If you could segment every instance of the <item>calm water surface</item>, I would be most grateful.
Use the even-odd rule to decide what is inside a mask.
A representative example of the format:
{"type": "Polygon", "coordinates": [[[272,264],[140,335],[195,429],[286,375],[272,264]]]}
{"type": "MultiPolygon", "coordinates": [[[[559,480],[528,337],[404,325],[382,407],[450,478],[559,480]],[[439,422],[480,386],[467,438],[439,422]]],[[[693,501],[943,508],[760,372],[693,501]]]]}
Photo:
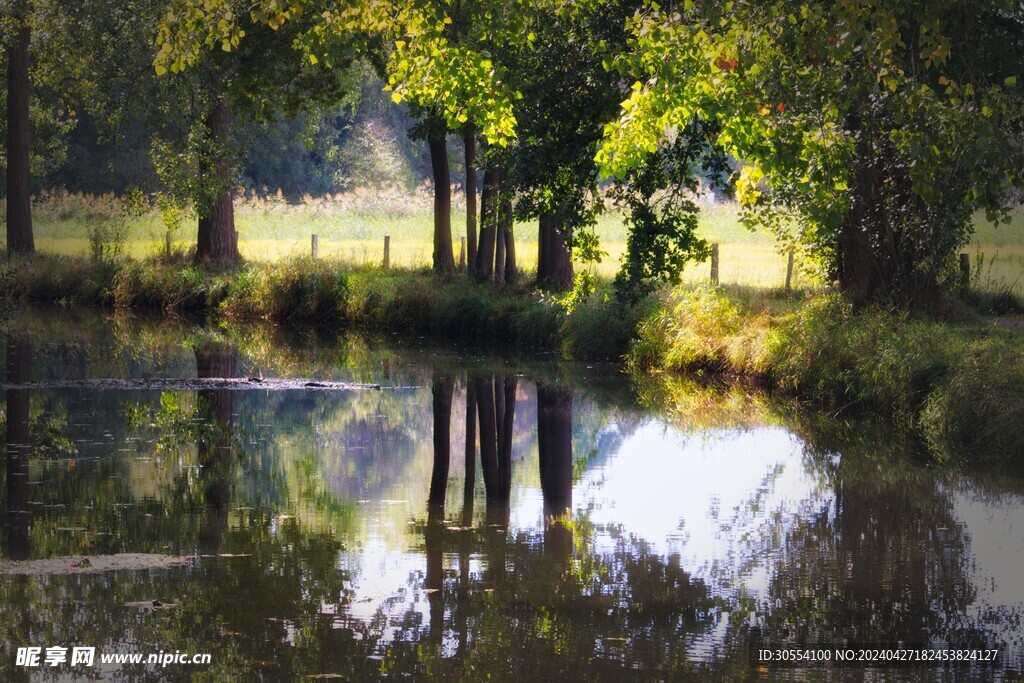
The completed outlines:
{"type": "Polygon", "coordinates": [[[5,458],[0,556],[5,561],[147,553],[188,556],[183,567],[85,574],[0,575],[0,680],[291,680],[314,677],[354,680],[1016,680],[1024,666],[1024,481],[1019,476],[938,472],[916,461],[884,426],[840,424],[752,394],[671,382],[634,386],[612,367],[482,355],[472,351],[359,339],[295,339],[267,327],[239,330],[99,317],[71,311],[32,311],[16,314],[1,327],[7,381],[40,385],[3,392],[5,458]],[[789,668],[758,666],[751,657],[760,648],[899,643],[1000,649],[997,665],[937,669],[789,668]],[[46,386],[64,378],[298,377],[380,383],[380,390],[198,390],[46,386]],[[95,646],[98,652],[210,652],[211,665],[61,667],[31,670],[14,666],[17,646],[95,646]]]}

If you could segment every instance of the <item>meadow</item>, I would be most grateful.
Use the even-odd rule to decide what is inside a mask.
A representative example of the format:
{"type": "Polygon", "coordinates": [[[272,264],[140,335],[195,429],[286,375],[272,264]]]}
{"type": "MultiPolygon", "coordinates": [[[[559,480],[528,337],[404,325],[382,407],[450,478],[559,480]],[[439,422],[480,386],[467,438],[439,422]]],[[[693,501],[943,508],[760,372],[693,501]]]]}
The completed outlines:
{"type": "MultiPolygon", "coordinates": [[[[303,198],[301,202],[289,203],[280,194],[263,197],[251,193],[236,200],[236,220],[242,257],[252,261],[282,261],[310,254],[311,234],[318,234],[318,256],[357,265],[381,264],[384,235],[390,235],[390,265],[413,268],[430,265],[432,248],[432,192],[426,184],[414,191],[365,188],[342,194],[303,198]]],[[[34,200],[34,221],[37,247],[43,252],[80,257],[91,253],[90,233],[106,232],[106,239],[117,241],[123,255],[141,259],[165,251],[169,222],[174,249],[187,250],[194,242],[194,218],[186,215],[175,222],[156,209],[127,215],[120,198],[59,192],[42,194],[34,200]]],[[[767,230],[750,230],[739,222],[738,206],[730,202],[702,203],[699,235],[720,246],[720,277],[721,283],[773,288],[784,285],[787,259],[785,250],[767,230]]],[[[974,238],[965,251],[971,255],[974,289],[1024,293],[1024,210],[1017,210],[1008,225],[994,225],[977,216],[974,238]]],[[[599,276],[614,276],[626,247],[626,227],[622,214],[611,212],[600,216],[596,230],[607,256],[595,267],[599,276]]],[[[535,222],[515,225],[518,264],[527,273],[536,269],[537,233],[535,222]]],[[[457,259],[460,239],[465,236],[464,196],[454,193],[452,226],[457,259]]],[[[709,263],[688,266],[683,278],[687,282],[701,282],[709,279],[709,263]]],[[[814,287],[814,279],[802,272],[799,254],[793,284],[795,288],[814,287]]]]}

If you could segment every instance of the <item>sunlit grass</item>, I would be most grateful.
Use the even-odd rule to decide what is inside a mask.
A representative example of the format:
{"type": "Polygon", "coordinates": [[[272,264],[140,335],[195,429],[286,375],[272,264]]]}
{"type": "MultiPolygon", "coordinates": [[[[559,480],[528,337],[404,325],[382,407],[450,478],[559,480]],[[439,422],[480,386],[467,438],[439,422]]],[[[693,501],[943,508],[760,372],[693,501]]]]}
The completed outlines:
{"type": "MultiPolygon", "coordinates": [[[[428,266],[432,257],[432,218],[431,195],[426,187],[413,193],[366,189],[343,195],[305,198],[301,204],[289,204],[278,198],[247,197],[236,202],[236,220],[242,255],[252,261],[280,261],[310,254],[312,234],[317,234],[319,257],[346,261],[354,265],[379,265],[383,258],[384,235],[390,235],[390,264],[402,267],[428,266]]],[[[720,279],[721,283],[775,288],[784,285],[787,258],[772,234],[765,230],[751,230],[740,223],[736,205],[727,202],[702,207],[699,235],[720,246],[720,279]]],[[[1024,211],[1016,211],[1009,225],[994,226],[978,215],[975,236],[965,251],[971,254],[977,288],[994,291],[1008,289],[1024,294],[1024,211]]],[[[37,246],[48,253],[77,256],[89,254],[89,222],[106,213],[114,213],[114,198],[56,194],[37,199],[35,227],[37,246]]],[[[156,212],[130,220],[123,254],[142,259],[164,250],[166,230],[156,212]]],[[[596,268],[599,275],[610,277],[617,272],[626,248],[627,231],[622,215],[613,212],[600,217],[596,229],[606,256],[596,268]]],[[[518,261],[524,270],[535,271],[537,255],[537,224],[520,222],[515,228],[518,261]]],[[[466,231],[462,196],[455,195],[452,222],[456,260],[466,231]]],[[[690,264],[682,278],[690,284],[709,280],[710,263],[690,264]]],[[[186,249],[195,241],[192,221],[183,224],[174,235],[174,245],[186,249]]],[[[793,285],[799,288],[810,286],[798,260],[793,285]]]]}

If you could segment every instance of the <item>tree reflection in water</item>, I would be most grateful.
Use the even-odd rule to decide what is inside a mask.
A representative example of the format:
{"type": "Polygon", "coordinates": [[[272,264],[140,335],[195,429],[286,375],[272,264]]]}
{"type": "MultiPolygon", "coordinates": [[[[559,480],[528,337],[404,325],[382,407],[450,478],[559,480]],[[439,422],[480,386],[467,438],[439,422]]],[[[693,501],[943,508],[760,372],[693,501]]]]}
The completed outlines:
{"type": "MultiPolygon", "coordinates": [[[[447,526],[443,516],[446,482],[438,474],[448,470],[452,381],[434,375],[434,461],[424,535],[426,567],[423,584],[431,608],[424,641],[433,649],[418,653],[427,668],[422,674],[439,677],[514,679],[527,670],[535,680],[630,676],[644,670],[664,672],[683,667],[686,658],[685,633],[704,630],[715,605],[705,585],[680,568],[678,555],[665,560],[634,538],[622,535],[613,552],[599,555],[591,547],[592,528],[572,518],[573,459],[573,391],[567,387],[541,383],[536,386],[536,434],[543,512],[542,535],[522,531],[509,538],[508,519],[513,425],[518,380],[507,375],[468,378],[467,415],[475,402],[479,407],[481,468],[493,484],[484,488],[488,512],[483,529],[447,526]],[[447,574],[444,569],[445,552],[457,554],[457,569],[447,574]],[[475,574],[471,570],[470,557],[480,557],[486,569],[475,574]],[[492,404],[495,418],[501,429],[491,429],[492,404]],[[454,648],[445,647],[444,633],[454,641],[454,648]]],[[[465,495],[461,520],[471,519],[472,496],[465,495]]],[[[388,648],[397,666],[400,646],[388,648]]],[[[476,425],[469,421],[465,434],[474,435],[476,425]]],[[[466,454],[476,452],[473,442],[467,439],[466,454]]],[[[467,465],[467,481],[476,468],[467,465]]],[[[410,614],[402,622],[416,623],[410,614]]]]}
{"type": "MultiPolygon", "coordinates": [[[[31,517],[28,503],[30,440],[30,393],[28,389],[8,389],[6,393],[5,464],[6,505],[5,510],[6,554],[12,559],[26,559],[30,556],[29,531],[31,517]]],[[[31,342],[13,335],[8,335],[6,347],[6,377],[8,383],[23,383],[32,380],[31,372],[33,351],[31,342]]]]}
{"type": "MultiPolygon", "coordinates": [[[[752,394],[720,396],[686,388],[685,410],[638,409],[620,396],[603,397],[588,384],[562,380],[560,365],[528,369],[503,361],[465,363],[428,357],[389,361],[388,374],[401,389],[369,394],[277,392],[73,395],[33,390],[36,412],[18,391],[6,393],[4,559],[90,552],[157,551],[194,555],[191,565],[174,571],[0,580],[0,629],[7,644],[91,642],[104,647],[214,651],[215,667],[198,673],[212,680],[248,679],[285,680],[332,673],[349,679],[522,680],[728,680],[775,675],[750,666],[749,648],[830,640],[998,642],[1020,621],[1022,597],[999,615],[977,603],[984,590],[974,568],[970,534],[956,508],[955,489],[972,483],[878,451],[893,439],[886,431],[831,432],[783,411],[777,412],[752,394]],[[725,539],[755,529],[736,558],[695,560],[613,510],[600,525],[598,511],[622,467],[646,469],[621,505],[637,503],[690,529],[701,523],[652,484],[667,480],[679,498],[698,496],[730,464],[711,461],[699,443],[726,443],[737,433],[765,435],[765,424],[794,435],[797,452],[780,460],[805,486],[791,508],[763,506],[778,477],[774,458],[762,459],[769,472],[712,521],[725,539]],[[33,425],[40,395],[70,416],[64,432],[88,458],[41,458],[33,425]],[[672,457],[644,460],[633,441],[642,432],[672,457]],[[174,606],[166,610],[128,609],[121,604],[158,599],[174,606]],[[730,406],[743,420],[715,422],[721,405],[730,406]],[[149,406],[136,423],[124,418],[132,403],[149,406]],[[730,529],[738,518],[755,522],[730,529]]],[[[199,376],[231,376],[252,371],[251,353],[209,340],[191,350],[199,376]]],[[[32,349],[7,341],[7,377],[23,377],[51,351],[41,342],[32,349]]],[[[1023,504],[993,483],[985,511],[1002,506],[1018,517],[1023,504]]],[[[326,370],[373,381],[376,357],[364,350],[369,366],[326,370]]],[[[153,672],[125,669],[102,677],[147,681],[153,672]]],[[[865,678],[863,670],[834,675],[808,672],[809,678],[865,678]]],[[[920,671],[907,677],[932,681],[936,672],[920,671]]],[[[178,669],[167,677],[184,679],[194,672],[178,669]]]]}
{"type": "MultiPolygon", "coordinates": [[[[199,534],[200,551],[205,554],[217,554],[221,552],[223,539],[228,527],[228,517],[231,501],[230,484],[233,461],[232,435],[233,425],[234,391],[220,389],[197,391],[197,416],[205,428],[198,431],[196,444],[200,477],[203,483],[203,501],[206,508],[199,534]]],[[[195,349],[197,378],[232,378],[236,376],[237,352],[231,345],[207,342],[195,349]]]]}

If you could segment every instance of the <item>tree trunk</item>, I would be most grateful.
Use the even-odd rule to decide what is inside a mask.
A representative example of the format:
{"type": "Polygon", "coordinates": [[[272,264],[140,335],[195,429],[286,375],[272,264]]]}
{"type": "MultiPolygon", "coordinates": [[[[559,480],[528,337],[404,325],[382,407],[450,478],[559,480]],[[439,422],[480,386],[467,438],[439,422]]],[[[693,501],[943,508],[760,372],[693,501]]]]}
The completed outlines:
{"type": "Polygon", "coordinates": [[[217,197],[211,206],[204,207],[199,216],[197,246],[195,258],[197,263],[213,262],[224,264],[238,263],[240,257],[233,209],[233,198],[234,194],[231,162],[226,152],[230,137],[232,116],[230,108],[223,97],[219,97],[206,121],[207,132],[211,140],[215,143],[219,157],[212,161],[216,182],[219,188],[217,197]]]}
{"type": "Polygon", "coordinates": [[[35,251],[31,214],[29,101],[30,95],[29,65],[30,57],[30,29],[23,23],[7,52],[8,68],[7,114],[7,143],[6,196],[7,246],[9,253],[31,253],[35,251]]]}
{"type": "Polygon", "coordinates": [[[433,248],[433,267],[436,273],[446,276],[454,273],[455,267],[453,251],[451,225],[451,184],[447,146],[445,133],[442,131],[430,133],[428,140],[433,175],[434,191],[434,225],[433,248]]]}
{"type": "MultiPolygon", "coordinates": [[[[852,203],[841,224],[837,240],[837,267],[836,278],[841,292],[857,307],[868,303],[882,291],[892,292],[893,278],[886,274],[876,245],[886,220],[882,198],[886,179],[879,172],[876,150],[877,140],[870,124],[855,114],[846,123],[849,130],[855,132],[855,178],[851,189],[852,203]]],[[[894,262],[898,257],[895,252],[888,256],[894,262]]]]}
{"type": "Polygon", "coordinates": [[[476,140],[474,131],[470,128],[464,135],[464,142],[466,173],[465,189],[466,205],[467,268],[471,274],[475,271],[475,265],[477,246],[477,173],[475,165],[476,161],[476,140]]]}
{"type": "Polygon", "coordinates": [[[434,458],[427,505],[439,508],[443,514],[449,469],[451,432],[450,428],[453,385],[452,377],[435,372],[432,384],[433,418],[433,442],[434,458]]]}
{"type": "Polygon", "coordinates": [[[495,205],[493,213],[495,228],[495,248],[494,281],[499,284],[505,283],[505,250],[506,244],[503,221],[502,210],[504,203],[503,192],[499,192],[495,199],[495,205]]]}
{"type": "Polygon", "coordinates": [[[493,276],[494,256],[496,245],[496,227],[495,215],[497,211],[497,203],[498,189],[500,182],[498,171],[495,167],[489,165],[484,174],[484,184],[481,201],[481,216],[480,237],[476,261],[476,273],[478,281],[489,281],[493,276]]]}
{"type": "Polygon", "coordinates": [[[505,248],[504,279],[507,284],[516,284],[518,281],[518,271],[517,266],[513,227],[514,229],[514,219],[511,199],[507,199],[502,203],[501,222],[504,236],[505,248]]]}
{"type": "Polygon", "coordinates": [[[537,283],[541,288],[559,290],[569,289],[573,285],[574,275],[571,253],[566,244],[565,236],[559,228],[560,218],[560,212],[550,213],[541,214],[539,221],[538,262],[537,283]]]}
{"type": "Polygon", "coordinates": [[[857,153],[852,205],[843,219],[838,238],[838,265],[837,279],[841,291],[856,305],[865,304],[874,296],[880,283],[874,263],[876,258],[871,246],[870,223],[876,216],[877,179],[873,170],[873,153],[869,132],[859,128],[856,146],[857,153]]]}

